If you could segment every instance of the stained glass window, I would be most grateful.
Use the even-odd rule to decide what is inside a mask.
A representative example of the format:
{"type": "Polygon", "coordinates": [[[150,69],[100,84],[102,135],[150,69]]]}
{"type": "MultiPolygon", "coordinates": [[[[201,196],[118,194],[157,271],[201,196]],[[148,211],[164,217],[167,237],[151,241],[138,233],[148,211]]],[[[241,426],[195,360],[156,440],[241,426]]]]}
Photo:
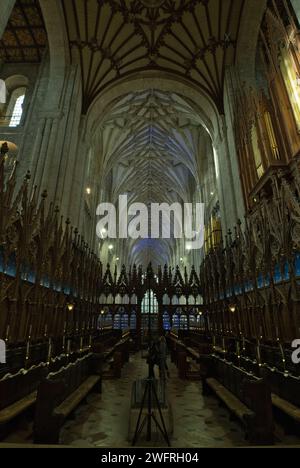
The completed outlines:
{"type": "Polygon", "coordinates": [[[148,314],[149,312],[149,310],[151,314],[158,314],[159,311],[158,302],[155,295],[153,291],[152,290],[147,292],[142,302],[142,304],[141,308],[142,314],[148,314]]]}

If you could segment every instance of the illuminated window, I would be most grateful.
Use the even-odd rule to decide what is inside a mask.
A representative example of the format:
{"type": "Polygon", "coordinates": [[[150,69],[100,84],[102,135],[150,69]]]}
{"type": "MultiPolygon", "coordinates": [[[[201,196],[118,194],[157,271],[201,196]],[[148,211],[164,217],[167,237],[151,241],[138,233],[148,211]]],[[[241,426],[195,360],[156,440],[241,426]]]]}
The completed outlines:
{"type": "Polygon", "coordinates": [[[21,120],[23,112],[23,105],[25,97],[25,94],[23,94],[16,99],[14,107],[9,126],[12,127],[16,127],[20,125],[21,120]]]}
{"type": "Polygon", "coordinates": [[[158,309],[158,302],[155,295],[153,291],[152,290],[147,292],[142,302],[141,310],[143,314],[148,314],[150,310],[151,315],[152,314],[158,314],[159,310],[158,309]]]}
{"type": "Polygon", "coordinates": [[[174,314],[172,318],[173,328],[174,329],[178,330],[180,327],[180,315],[176,313],[177,314],[174,314]]]}
{"type": "Polygon", "coordinates": [[[119,314],[115,314],[114,317],[113,324],[113,328],[117,330],[120,330],[121,328],[121,315],[119,314]]]}
{"type": "Polygon", "coordinates": [[[265,112],[264,117],[266,127],[270,144],[272,152],[274,159],[279,160],[280,158],[279,149],[277,143],[273,125],[271,117],[269,112],[265,112]]]}
{"type": "Polygon", "coordinates": [[[137,319],[135,310],[134,309],[131,313],[130,318],[130,329],[132,330],[136,330],[137,326],[137,319]]]}
{"type": "Polygon", "coordinates": [[[186,315],[181,315],[180,318],[180,329],[183,330],[187,330],[188,328],[188,320],[186,315]]]}
{"type": "Polygon", "coordinates": [[[290,49],[284,48],[282,51],[282,59],[280,62],[280,66],[286,87],[289,97],[291,105],[298,129],[300,131],[300,88],[299,77],[296,66],[290,49]]]}
{"type": "Polygon", "coordinates": [[[163,315],[163,326],[164,330],[169,330],[171,329],[170,318],[170,317],[167,311],[165,311],[163,315]]]}
{"type": "Polygon", "coordinates": [[[251,135],[253,151],[254,155],[255,163],[257,174],[259,179],[263,176],[264,172],[264,168],[263,168],[261,152],[260,150],[258,136],[257,130],[255,124],[252,127],[251,135]]]}

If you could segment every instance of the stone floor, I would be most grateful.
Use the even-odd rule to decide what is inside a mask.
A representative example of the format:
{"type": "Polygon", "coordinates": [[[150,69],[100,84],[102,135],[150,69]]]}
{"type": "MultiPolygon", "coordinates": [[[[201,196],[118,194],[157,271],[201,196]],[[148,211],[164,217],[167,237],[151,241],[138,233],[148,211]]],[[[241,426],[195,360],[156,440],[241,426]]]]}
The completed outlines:
{"type": "MultiPolygon", "coordinates": [[[[103,381],[103,395],[91,394],[88,398],[86,404],[82,404],[75,413],[72,419],[68,420],[61,431],[61,444],[68,446],[79,447],[122,448],[132,446],[127,439],[132,383],[147,376],[147,366],[141,355],[137,354],[130,359],[130,363],[125,366],[122,373],[122,380],[103,381]]],[[[167,384],[167,389],[173,412],[175,431],[171,442],[173,447],[188,448],[193,448],[245,446],[244,433],[239,423],[230,420],[230,415],[226,408],[220,406],[217,399],[213,397],[203,397],[200,382],[183,381],[178,378],[176,366],[170,365],[170,378],[167,384]]],[[[19,426],[18,430],[13,433],[4,441],[5,445],[10,444],[32,444],[32,420],[24,419],[19,426]]],[[[288,446],[300,446],[300,440],[293,436],[287,436],[283,434],[279,445],[288,446]]],[[[157,435],[150,445],[154,447],[162,447],[166,446],[157,435]]],[[[144,445],[140,441],[139,445],[144,445]]]]}
{"type": "MultiPolygon", "coordinates": [[[[103,387],[103,396],[91,395],[88,399],[88,404],[78,409],[73,420],[67,421],[61,433],[61,444],[68,445],[90,447],[127,447],[131,445],[127,438],[132,382],[147,376],[147,367],[145,362],[139,354],[133,357],[123,370],[122,380],[116,381],[105,381],[103,387]]],[[[220,408],[217,399],[203,397],[201,393],[201,387],[199,382],[188,382],[179,380],[177,376],[177,369],[171,365],[170,376],[167,386],[167,390],[173,411],[175,431],[171,446],[184,448],[197,447],[205,447],[240,446],[245,445],[243,432],[238,423],[230,421],[228,410],[220,408]]],[[[151,446],[165,446],[157,437],[152,441],[151,446]]]]}

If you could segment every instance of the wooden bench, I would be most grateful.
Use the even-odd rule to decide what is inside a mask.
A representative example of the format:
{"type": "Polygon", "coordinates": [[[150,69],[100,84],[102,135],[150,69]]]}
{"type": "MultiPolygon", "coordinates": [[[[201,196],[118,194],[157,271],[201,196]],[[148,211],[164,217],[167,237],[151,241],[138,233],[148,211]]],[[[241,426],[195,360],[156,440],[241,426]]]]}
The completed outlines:
{"type": "Polygon", "coordinates": [[[168,344],[171,352],[171,360],[177,365],[178,369],[178,375],[180,379],[200,380],[200,362],[201,356],[199,352],[193,348],[187,345],[182,341],[172,337],[173,338],[169,338],[168,344]]]}
{"type": "Polygon", "coordinates": [[[296,406],[292,403],[282,398],[275,394],[272,394],[272,403],[274,407],[275,407],[285,414],[290,418],[295,421],[295,422],[300,423],[300,408],[296,406]]]}
{"type": "Polygon", "coordinates": [[[0,380],[0,437],[3,437],[7,433],[8,425],[16,418],[34,405],[36,401],[38,384],[47,376],[47,367],[44,363],[38,366],[34,366],[28,370],[22,369],[15,375],[8,374],[0,380]]]}
{"type": "Polygon", "coordinates": [[[102,352],[103,370],[103,379],[115,379],[121,378],[121,374],[124,364],[129,361],[129,335],[127,335],[118,342],[112,347],[103,353],[102,352]]]}
{"type": "Polygon", "coordinates": [[[101,372],[99,356],[92,353],[83,357],[63,368],[58,372],[49,374],[47,378],[40,383],[38,390],[34,426],[34,439],[35,443],[44,444],[58,444],[60,430],[65,420],[87,396],[93,389],[101,393],[101,372]]]}
{"type": "Polygon", "coordinates": [[[234,365],[218,357],[214,356],[207,360],[206,365],[207,372],[203,376],[203,392],[205,396],[214,393],[224,403],[234,416],[240,420],[245,428],[247,440],[253,444],[264,445],[271,445],[274,441],[274,429],[272,409],[271,393],[268,385],[265,379],[259,379],[234,365]]]}
{"type": "Polygon", "coordinates": [[[254,413],[236,397],[228,390],[214,378],[207,378],[206,383],[214,392],[225,404],[235,415],[236,417],[242,421],[246,418],[254,418],[254,413]]]}
{"type": "Polygon", "coordinates": [[[281,414],[288,418],[292,422],[299,424],[300,422],[300,379],[291,375],[292,374],[287,375],[278,369],[265,366],[264,369],[264,374],[270,386],[272,394],[272,403],[274,408],[278,410],[276,414],[280,415],[281,414]]]}

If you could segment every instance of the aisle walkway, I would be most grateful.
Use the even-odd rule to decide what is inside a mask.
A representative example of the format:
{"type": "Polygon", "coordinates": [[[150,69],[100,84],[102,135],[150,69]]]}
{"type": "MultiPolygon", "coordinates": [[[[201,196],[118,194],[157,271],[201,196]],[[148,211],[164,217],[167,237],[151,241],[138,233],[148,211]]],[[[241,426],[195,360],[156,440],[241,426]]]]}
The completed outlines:
{"type": "MultiPolygon", "coordinates": [[[[66,423],[61,433],[61,444],[68,445],[90,447],[127,447],[131,445],[127,440],[131,389],[134,381],[147,376],[147,367],[145,361],[141,359],[141,354],[131,357],[130,363],[125,366],[121,380],[109,381],[104,381],[102,396],[93,394],[88,399],[88,405],[81,406],[75,414],[75,418],[66,423]]],[[[199,382],[190,382],[178,380],[176,367],[171,365],[171,376],[167,387],[173,407],[175,432],[172,442],[172,447],[205,447],[240,446],[245,444],[243,432],[238,424],[230,421],[229,414],[226,409],[220,408],[216,399],[203,397],[201,391],[201,386],[199,382]]],[[[153,446],[160,446],[154,440],[153,446]]]]}

